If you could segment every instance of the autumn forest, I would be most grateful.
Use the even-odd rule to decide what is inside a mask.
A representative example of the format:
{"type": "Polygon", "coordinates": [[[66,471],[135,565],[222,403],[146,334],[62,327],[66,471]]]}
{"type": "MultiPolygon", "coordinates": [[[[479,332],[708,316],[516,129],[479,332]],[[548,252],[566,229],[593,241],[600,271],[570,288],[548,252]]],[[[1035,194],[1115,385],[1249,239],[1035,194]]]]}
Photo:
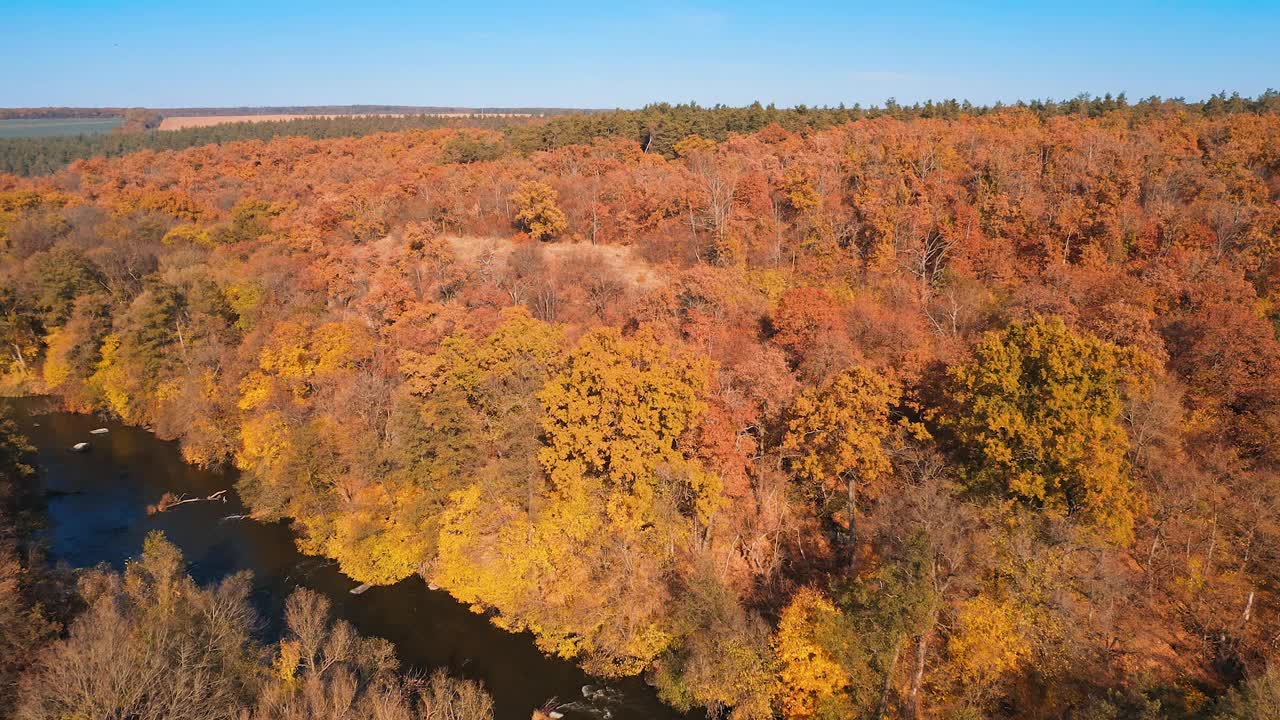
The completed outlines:
{"type": "MultiPolygon", "coordinates": [[[[317,131],[207,141],[48,164],[47,174],[0,175],[0,370],[4,394],[50,395],[67,411],[105,415],[178,441],[187,463],[237,470],[235,489],[257,521],[287,520],[303,553],[333,561],[353,582],[381,586],[417,578],[598,678],[642,676],[672,708],[739,720],[1028,718],[1254,720],[1280,717],[1280,111],[1273,95],[1198,103],[1098,101],[1059,106],[886,108],[871,112],[671,107],[536,120],[376,124],[330,138],[317,131]]],[[[203,588],[185,576],[181,553],[158,535],[125,571],[56,569],[39,558],[25,442],[8,424],[0,434],[0,702],[20,717],[487,718],[492,710],[478,683],[399,667],[387,642],[361,637],[305,589],[290,599],[281,640],[256,638],[243,577],[203,588]],[[128,652],[129,664],[202,679],[129,691],[131,680],[102,678],[128,652]],[[344,691],[351,713],[325,715],[344,691]]]]}

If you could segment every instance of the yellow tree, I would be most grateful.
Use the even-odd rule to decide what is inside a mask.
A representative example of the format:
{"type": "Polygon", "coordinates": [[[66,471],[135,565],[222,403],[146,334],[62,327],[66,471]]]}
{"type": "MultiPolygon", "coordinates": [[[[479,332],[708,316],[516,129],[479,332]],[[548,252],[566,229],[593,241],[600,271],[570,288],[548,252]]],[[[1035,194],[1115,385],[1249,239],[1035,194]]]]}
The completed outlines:
{"type": "Polygon", "coordinates": [[[253,410],[267,403],[277,389],[289,391],[297,402],[302,402],[312,393],[318,381],[339,375],[369,360],[372,354],[367,329],[353,321],[334,321],[316,325],[300,320],[289,320],[277,324],[259,355],[259,367],[248,375],[241,384],[239,406],[243,410],[253,410]]]}
{"type": "MultiPolygon", "coordinates": [[[[25,376],[32,370],[27,364],[36,358],[39,352],[40,340],[40,330],[36,309],[31,302],[6,285],[0,284],[0,377],[13,371],[20,376],[25,376]]],[[[60,383],[52,383],[50,387],[55,386],[60,383]]]]}
{"type": "Polygon", "coordinates": [[[885,443],[893,430],[890,409],[900,396],[900,391],[893,383],[873,371],[860,367],[854,367],[841,373],[825,386],[806,391],[796,401],[784,440],[784,448],[795,453],[791,466],[799,478],[821,497],[828,497],[833,490],[843,495],[843,521],[847,528],[852,557],[856,555],[858,502],[860,494],[876,494],[879,481],[893,469],[885,443]]]}
{"type": "Polygon", "coordinates": [[[953,431],[968,457],[973,483],[1049,513],[1079,516],[1100,530],[1109,540],[1126,545],[1131,539],[1136,514],[1142,506],[1127,465],[1128,436],[1121,419],[1125,405],[1123,388],[1135,372],[1129,354],[1109,342],[1070,330],[1060,319],[1042,319],[1014,324],[1002,331],[989,333],[978,343],[971,361],[949,369],[951,408],[940,419],[953,431]]]}
{"type": "Polygon", "coordinates": [[[325,553],[337,560],[343,573],[361,582],[376,585],[393,584],[419,571],[428,562],[435,543],[430,531],[435,526],[424,521],[426,502],[410,489],[375,485],[363,489],[333,520],[332,536],[326,538],[325,553]]]}
{"type": "Polygon", "coordinates": [[[567,215],[557,206],[558,194],[549,184],[537,181],[528,181],[521,184],[511,198],[517,209],[516,223],[535,240],[543,241],[553,239],[563,233],[568,227],[567,215]]]}
{"type": "Polygon", "coordinates": [[[856,714],[845,693],[853,679],[829,644],[852,630],[845,626],[843,614],[828,598],[818,591],[807,587],[797,592],[783,611],[774,640],[774,647],[779,668],[778,679],[778,696],[784,717],[788,720],[807,720],[820,717],[852,717],[856,714]]]}
{"type": "MultiPolygon", "coordinates": [[[[705,520],[719,495],[709,489],[706,474],[684,455],[678,443],[706,411],[705,397],[709,384],[710,360],[690,354],[672,354],[648,332],[626,339],[615,329],[598,329],[583,338],[564,371],[550,381],[541,395],[544,411],[542,423],[546,445],[539,457],[556,492],[573,505],[604,498],[609,521],[636,530],[648,523],[659,491],[659,468],[688,476],[692,492],[688,512],[705,520]]],[[[598,528],[591,520],[600,516],[594,508],[583,507],[581,512],[569,512],[564,515],[565,531],[583,540],[598,528]]]]}
{"type": "MultiPolygon", "coordinates": [[[[416,563],[435,558],[441,518],[455,493],[484,480],[486,504],[474,506],[476,511],[499,516],[511,505],[529,512],[542,475],[536,458],[538,447],[539,390],[564,361],[562,329],[534,319],[524,307],[504,309],[502,322],[489,336],[478,339],[462,332],[447,337],[434,355],[403,352],[401,369],[407,378],[404,391],[394,404],[388,431],[394,439],[386,453],[387,469],[373,507],[381,520],[349,525],[356,535],[376,538],[377,542],[421,547],[416,563]]],[[[457,560],[478,541],[460,542],[457,534],[450,537],[449,562],[457,560]]],[[[451,589],[461,593],[470,582],[457,582],[451,589]]],[[[398,572],[412,572],[408,563],[400,563],[398,572]]]]}
{"type": "Polygon", "coordinates": [[[980,595],[964,602],[957,610],[956,622],[948,641],[948,650],[956,666],[961,682],[978,690],[991,686],[1003,676],[1018,669],[1032,654],[1032,646],[1026,621],[1021,610],[1012,603],[980,595]]]}
{"type": "Polygon", "coordinates": [[[509,492],[510,481],[484,474],[472,487],[454,492],[441,520],[436,580],[462,601],[499,610],[494,622],[511,630],[532,630],[544,651],[568,658],[580,658],[593,673],[618,676],[639,673],[670,645],[668,587],[677,549],[689,547],[698,526],[705,526],[720,499],[718,479],[685,455],[682,443],[703,414],[710,367],[706,358],[667,349],[646,332],[628,339],[612,328],[589,332],[540,393],[543,445],[537,456],[547,481],[528,502],[509,492]]]}
{"type": "Polygon", "coordinates": [[[379,562],[366,554],[393,546],[406,555],[411,528],[392,527],[402,535],[392,541],[371,530],[382,521],[394,524],[396,505],[367,487],[375,483],[372,459],[376,459],[376,436],[367,422],[317,410],[317,400],[331,397],[333,389],[351,382],[372,357],[367,328],[354,321],[311,322],[300,319],[278,322],[258,355],[258,367],[242,379],[237,406],[241,412],[239,447],[235,453],[236,465],[243,471],[237,487],[258,518],[293,518],[300,532],[298,542],[303,551],[337,558],[346,572],[366,582],[387,582],[397,573],[408,574],[414,566],[402,557],[379,562]]]}
{"type": "Polygon", "coordinates": [[[707,526],[720,501],[720,481],[684,453],[682,442],[703,416],[711,366],[708,358],[667,348],[646,330],[629,339],[614,329],[598,329],[584,336],[563,370],[542,391],[544,445],[539,457],[548,480],[549,503],[539,527],[556,574],[568,577],[585,576],[636,600],[620,607],[607,604],[587,609],[586,617],[604,625],[605,631],[593,630],[584,651],[596,672],[619,675],[637,673],[669,645],[670,635],[663,629],[665,581],[675,551],[707,526]]]}

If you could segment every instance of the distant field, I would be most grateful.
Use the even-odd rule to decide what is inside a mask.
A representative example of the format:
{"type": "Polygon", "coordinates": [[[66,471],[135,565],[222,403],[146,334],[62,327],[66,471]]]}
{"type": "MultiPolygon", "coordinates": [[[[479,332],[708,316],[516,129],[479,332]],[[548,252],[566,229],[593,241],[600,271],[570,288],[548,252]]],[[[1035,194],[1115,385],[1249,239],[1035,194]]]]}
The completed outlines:
{"type": "Polygon", "coordinates": [[[36,118],[34,119],[0,119],[0,138],[20,138],[87,135],[103,134],[113,131],[123,123],[123,118],[36,118]]]}
{"type": "MultiPolygon", "coordinates": [[[[269,114],[235,115],[183,116],[164,117],[159,127],[160,130],[175,130],[196,127],[205,127],[230,123],[283,121],[313,118],[368,117],[405,117],[405,114],[359,113],[361,114],[269,114]]],[[[528,116],[524,113],[430,113],[425,115],[432,117],[505,117],[528,116]]]]}

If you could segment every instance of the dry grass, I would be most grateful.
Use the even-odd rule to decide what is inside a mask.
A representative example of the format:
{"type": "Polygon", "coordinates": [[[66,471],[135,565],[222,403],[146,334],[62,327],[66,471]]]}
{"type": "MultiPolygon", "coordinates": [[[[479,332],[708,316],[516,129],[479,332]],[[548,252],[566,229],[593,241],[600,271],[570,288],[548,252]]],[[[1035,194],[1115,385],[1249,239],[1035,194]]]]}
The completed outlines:
{"type": "MultiPolygon", "coordinates": [[[[311,118],[364,117],[378,116],[383,117],[403,117],[404,114],[369,113],[359,114],[265,114],[243,115],[191,116],[164,117],[158,129],[163,130],[177,130],[186,128],[203,127],[232,123],[251,122],[272,122],[311,118]]],[[[522,117],[528,114],[508,113],[423,113],[431,117],[449,118],[454,117],[522,117]]]]}
{"type": "MultiPolygon", "coordinates": [[[[642,258],[638,257],[630,246],[616,245],[592,245],[581,243],[554,242],[540,244],[546,258],[561,266],[585,260],[597,260],[624,284],[633,288],[651,288],[662,284],[660,274],[642,258]]],[[[510,238],[494,237],[454,237],[447,238],[457,259],[467,262],[481,262],[485,255],[504,264],[519,244],[510,238]]]]}

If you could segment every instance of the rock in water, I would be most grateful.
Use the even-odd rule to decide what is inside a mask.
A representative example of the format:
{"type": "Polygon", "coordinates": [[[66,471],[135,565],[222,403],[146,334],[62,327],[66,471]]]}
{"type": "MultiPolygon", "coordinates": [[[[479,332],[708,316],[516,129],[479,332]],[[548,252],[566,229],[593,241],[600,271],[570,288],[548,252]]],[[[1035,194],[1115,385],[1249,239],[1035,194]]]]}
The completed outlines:
{"type": "Polygon", "coordinates": [[[364,583],[359,586],[350,590],[350,594],[359,595],[370,589],[373,586],[369,583],[364,583]]]}
{"type": "Polygon", "coordinates": [[[85,442],[80,442],[73,445],[72,449],[77,452],[86,452],[89,448],[89,443],[85,442]]]}
{"type": "Polygon", "coordinates": [[[90,434],[94,435],[98,435],[105,434],[109,432],[109,428],[99,428],[90,431],[90,434]]]}

